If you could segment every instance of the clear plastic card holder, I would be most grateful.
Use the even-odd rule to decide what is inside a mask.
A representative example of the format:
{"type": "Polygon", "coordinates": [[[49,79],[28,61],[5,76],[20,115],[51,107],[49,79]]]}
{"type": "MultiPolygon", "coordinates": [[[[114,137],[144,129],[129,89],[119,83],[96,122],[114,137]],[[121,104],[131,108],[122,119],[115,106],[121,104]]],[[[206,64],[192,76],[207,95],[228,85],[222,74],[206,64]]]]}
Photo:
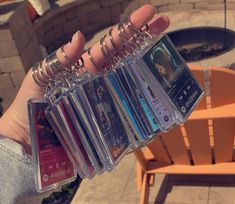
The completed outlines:
{"type": "Polygon", "coordinates": [[[84,179],[85,178],[85,174],[83,173],[81,169],[77,164],[77,160],[72,151],[67,142],[62,135],[63,129],[62,131],[62,127],[56,118],[53,111],[48,107],[47,107],[45,111],[45,114],[50,125],[53,129],[56,135],[63,147],[71,161],[72,162],[76,172],[79,174],[80,178],[84,179]]]}
{"type": "MultiPolygon", "coordinates": [[[[67,132],[68,136],[67,140],[69,140],[71,148],[74,149],[73,153],[79,155],[76,157],[82,157],[79,159],[86,163],[88,168],[83,170],[87,178],[92,178],[95,174],[99,174],[103,172],[102,166],[99,162],[100,160],[98,156],[96,160],[92,159],[89,151],[87,151],[88,147],[90,150],[92,147],[85,146],[84,140],[83,139],[83,135],[87,132],[79,132],[77,127],[78,127],[75,121],[78,121],[72,119],[70,110],[72,110],[72,103],[70,104],[69,100],[65,100],[69,103],[65,103],[64,99],[68,99],[71,92],[79,86],[79,84],[84,82],[93,76],[87,72],[82,72],[82,75],[77,73],[74,69],[72,72],[67,72],[62,76],[65,78],[60,78],[61,87],[64,86],[63,93],[59,95],[57,90],[53,93],[51,91],[49,98],[52,98],[51,102],[53,102],[52,106],[55,108],[55,112],[59,113],[59,117],[61,122],[62,122],[64,127],[67,132]],[[99,166],[95,165],[98,161],[99,166]],[[52,99],[57,98],[56,101],[52,99]]],[[[86,168],[85,164],[82,168],[86,168]]],[[[80,103],[77,100],[76,103],[80,103]]]]}
{"type": "Polygon", "coordinates": [[[139,104],[138,113],[144,112],[143,113],[145,118],[150,127],[150,130],[148,134],[148,138],[150,138],[150,139],[155,135],[161,131],[161,125],[158,120],[153,111],[151,107],[146,99],[146,97],[139,87],[138,85],[139,81],[135,80],[131,72],[129,72],[128,67],[124,66],[125,67],[121,67],[120,71],[119,75],[122,75],[120,74],[122,71],[125,79],[125,80],[119,80],[122,81],[122,82],[126,80],[127,83],[127,84],[125,87],[126,90],[128,90],[127,86],[128,87],[129,86],[128,96],[131,97],[131,96],[133,97],[129,99],[133,102],[133,101],[137,101],[136,102],[133,107],[138,107],[138,103],[139,104]]]}
{"type": "Polygon", "coordinates": [[[137,136],[138,133],[141,134],[141,131],[139,131],[139,127],[137,122],[135,121],[135,117],[130,116],[130,118],[128,115],[133,113],[129,111],[128,110],[127,104],[122,104],[126,102],[120,102],[120,100],[112,86],[113,86],[106,78],[107,87],[109,90],[115,104],[115,106],[120,116],[120,118],[123,124],[128,136],[132,146],[131,149],[133,149],[139,147],[143,142],[143,140],[141,136],[137,136]],[[137,126],[137,127],[137,131],[136,128],[135,126],[137,126]]]}
{"type": "Polygon", "coordinates": [[[62,185],[74,181],[76,178],[76,173],[73,165],[54,132],[47,120],[45,116],[45,110],[48,105],[46,101],[41,99],[32,99],[28,101],[28,105],[31,137],[32,139],[32,155],[34,163],[36,188],[38,192],[42,192],[47,191],[52,189],[56,189],[62,185]]]}
{"type": "Polygon", "coordinates": [[[104,170],[109,171],[110,171],[114,168],[113,167],[110,163],[109,159],[108,154],[106,151],[102,142],[99,138],[99,133],[96,127],[93,122],[92,116],[90,112],[90,109],[87,108],[87,103],[85,99],[85,97],[79,87],[78,89],[74,89],[73,92],[69,93],[69,99],[75,110],[78,116],[79,114],[83,120],[82,122],[83,122],[85,128],[88,133],[92,143],[104,167],[104,170]]]}
{"type": "MultiPolygon", "coordinates": [[[[160,127],[159,123],[156,118],[151,109],[146,102],[146,101],[143,94],[142,94],[140,89],[137,86],[135,82],[132,77],[132,74],[129,73],[125,66],[123,67],[121,67],[121,72],[122,71],[128,86],[129,86],[128,96],[130,99],[132,103],[135,102],[133,105],[137,109],[137,113],[142,113],[143,115],[144,116],[140,119],[143,121],[144,121],[144,125],[147,129],[148,126],[147,132],[147,136],[145,140],[145,142],[146,142],[156,135],[156,133],[160,132],[160,127]],[[145,118],[145,120],[142,119],[145,118]]],[[[126,91],[128,90],[127,88],[126,91]]]]}
{"type": "Polygon", "coordinates": [[[76,169],[78,169],[88,178],[92,178],[94,175],[94,171],[91,166],[89,160],[85,160],[87,159],[87,155],[83,148],[75,131],[72,124],[67,112],[61,99],[63,95],[66,95],[70,88],[68,87],[64,87],[64,83],[56,86],[52,89],[46,94],[46,98],[49,104],[50,108],[54,114],[59,123],[62,128],[61,129],[62,136],[66,142],[68,147],[70,148],[70,152],[72,152],[74,157],[76,160],[76,169]],[[80,148],[77,147],[79,146],[80,148]]]}
{"type": "Polygon", "coordinates": [[[142,117],[141,120],[138,116],[138,113],[139,113],[140,116],[140,112],[136,112],[134,107],[133,107],[128,99],[126,94],[125,94],[124,90],[118,80],[116,72],[110,71],[112,72],[107,73],[105,77],[107,83],[111,93],[112,93],[114,99],[116,99],[116,105],[117,105],[121,108],[125,115],[128,121],[131,125],[132,126],[132,130],[135,132],[135,136],[139,141],[140,142],[144,142],[148,137],[149,132],[146,131],[148,131],[145,127],[143,123],[143,120],[147,120],[146,119],[142,117]]]}
{"type": "Polygon", "coordinates": [[[179,124],[185,122],[189,116],[204,94],[202,87],[198,83],[195,78],[192,74],[187,65],[174,46],[167,35],[163,35],[157,39],[152,39],[152,41],[141,53],[138,57],[138,62],[140,66],[137,67],[138,69],[145,78],[154,93],[155,94],[161,96],[164,104],[176,123],[179,124]]]}
{"type": "Polygon", "coordinates": [[[55,105],[59,115],[60,115],[60,119],[64,125],[64,130],[66,133],[65,141],[66,140],[67,140],[69,145],[71,145],[71,149],[74,149],[74,154],[77,159],[79,167],[80,167],[87,178],[92,178],[95,174],[94,168],[83,146],[78,134],[77,133],[72,123],[72,121],[68,114],[68,113],[64,104],[63,105],[63,101],[60,99],[55,105]]]}
{"type": "Polygon", "coordinates": [[[155,95],[146,81],[139,71],[137,67],[139,66],[138,62],[136,62],[136,58],[131,60],[126,61],[125,66],[125,68],[131,77],[142,93],[143,96],[146,102],[152,108],[150,108],[157,119],[156,119],[158,122],[160,126],[161,131],[165,132],[167,131],[175,125],[175,123],[172,117],[164,103],[163,103],[161,98],[157,95],[155,95]]]}
{"type": "Polygon", "coordinates": [[[66,88],[61,84],[56,84],[54,87],[49,90],[48,89],[44,96],[47,101],[49,106],[52,108],[53,108],[55,102],[58,101],[58,100],[62,95],[64,93],[69,89],[67,88],[66,88]]]}
{"type": "MultiPolygon", "coordinates": [[[[71,164],[81,178],[92,178],[97,174],[112,170],[126,154],[135,148],[139,148],[151,142],[159,133],[167,131],[177,124],[185,122],[196,105],[203,95],[203,90],[197,82],[184,61],[177,51],[167,35],[163,35],[156,39],[146,31],[138,31],[127,19],[118,25],[118,33],[123,45],[113,56],[109,56],[109,48],[105,37],[100,40],[100,46],[102,53],[107,60],[103,67],[106,72],[101,75],[92,75],[85,69],[83,58],[79,59],[73,66],[61,69],[59,73],[53,72],[56,76],[40,73],[35,71],[33,76],[43,85],[48,80],[48,85],[45,97],[46,101],[42,102],[47,120],[57,136],[71,164]]],[[[56,187],[62,183],[74,179],[75,175],[48,185],[42,179],[52,179],[41,175],[41,157],[40,150],[41,140],[37,140],[38,132],[38,122],[35,117],[39,114],[36,109],[37,101],[30,100],[29,105],[30,128],[33,134],[33,145],[37,166],[37,184],[42,191],[56,187]]],[[[95,62],[87,50],[90,60],[95,62]]],[[[112,36],[108,36],[112,43],[112,36]]]]}
{"type": "Polygon", "coordinates": [[[136,121],[138,126],[141,131],[137,135],[137,136],[141,142],[142,139],[142,141],[146,140],[150,131],[150,127],[145,117],[144,112],[142,109],[138,99],[138,95],[132,91],[134,89],[130,83],[129,78],[127,77],[124,69],[123,66],[121,66],[117,69],[115,69],[115,72],[119,83],[122,88],[129,103],[133,110],[133,113],[136,117],[136,121]]]}
{"type": "Polygon", "coordinates": [[[81,85],[81,89],[85,97],[87,106],[90,110],[92,117],[94,123],[99,133],[99,138],[102,142],[106,151],[108,154],[111,165],[114,166],[120,161],[129,149],[131,144],[130,143],[129,138],[123,125],[117,110],[115,106],[111,96],[106,85],[104,78],[101,76],[96,76],[91,80],[81,85]]]}
{"type": "MultiPolygon", "coordinates": [[[[116,106],[116,108],[119,114],[123,124],[129,137],[129,138],[131,145],[129,152],[133,151],[133,149],[141,147],[143,143],[143,141],[140,141],[136,134],[136,132],[133,128],[130,122],[129,123],[129,119],[123,111],[121,107],[121,105],[117,100],[115,95],[114,97],[114,93],[111,89],[110,91],[111,96],[112,95],[114,102],[116,106]]],[[[108,88],[110,89],[109,85],[108,88]]]]}
{"type": "MultiPolygon", "coordinates": [[[[104,167],[98,154],[90,138],[89,134],[83,124],[83,118],[80,117],[80,115],[78,115],[74,109],[73,105],[70,102],[69,98],[64,96],[62,99],[63,102],[74,126],[76,130],[76,131],[80,138],[83,146],[90,160],[91,161],[96,173],[99,174],[103,173],[103,171],[104,167]]],[[[77,101],[78,103],[80,102],[78,101],[77,101]]]]}

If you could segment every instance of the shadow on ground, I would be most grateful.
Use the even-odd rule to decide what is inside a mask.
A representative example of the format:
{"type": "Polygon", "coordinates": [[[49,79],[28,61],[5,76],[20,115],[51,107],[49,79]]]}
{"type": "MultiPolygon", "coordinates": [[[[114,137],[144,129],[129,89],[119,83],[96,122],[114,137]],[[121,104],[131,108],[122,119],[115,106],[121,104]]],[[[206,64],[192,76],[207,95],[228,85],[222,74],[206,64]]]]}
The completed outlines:
{"type": "Polygon", "coordinates": [[[167,198],[169,194],[173,191],[173,188],[182,187],[182,186],[189,187],[187,186],[194,187],[219,187],[226,188],[235,187],[235,175],[176,175],[168,174],[170,175],[165,175],[164,179],[157,194],[155,199],[154,204],[158,204],[167,202],[167,198]]]}

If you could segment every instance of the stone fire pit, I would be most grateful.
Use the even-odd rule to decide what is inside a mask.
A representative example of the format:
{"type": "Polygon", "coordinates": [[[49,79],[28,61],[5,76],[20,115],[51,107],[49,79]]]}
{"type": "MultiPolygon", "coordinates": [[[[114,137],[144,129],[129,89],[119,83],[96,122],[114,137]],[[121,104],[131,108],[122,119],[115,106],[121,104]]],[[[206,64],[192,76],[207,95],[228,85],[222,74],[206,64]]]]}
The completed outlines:
{"type": "Polygon", "coordinates": [[[188,62],[193,62],[198,61],[209,58],[218,56],[227,52],[233,49],[235,45],[235,32],[231,30],[217,27],[207,26],[209,27],[199,27],[182,29],[168,33],[170,38],[184,59],[188,62]]]}

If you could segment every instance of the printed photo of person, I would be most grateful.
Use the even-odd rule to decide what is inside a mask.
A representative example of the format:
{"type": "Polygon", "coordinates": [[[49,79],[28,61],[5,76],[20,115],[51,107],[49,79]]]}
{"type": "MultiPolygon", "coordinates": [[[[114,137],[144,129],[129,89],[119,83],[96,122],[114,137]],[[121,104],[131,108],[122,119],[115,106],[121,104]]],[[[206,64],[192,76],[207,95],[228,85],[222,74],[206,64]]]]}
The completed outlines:
{"type": "Polygon", "coordinates": [[[160,75],[161,75],[164,85],[168,87],[166,88],[171,88],[172,86],[172,82],[174,82],[175,81],[173,69],[173,65],[171,59],[171,57],[166,54],[163,49],[159,48],[158,48],[152,52],[151,56],[151,60],[160,75]]]}
{"type": "Polygon", "coordinates": [[[143,57],[143,59],[146,64],[149,68],[152,73],[159,82],[167,92],[171,89],[173,85],[176,80],[177,76],[180,72],[180,67],[177,62],[179,61],[177,56],[175,56],[175,52],[168,49],[168,48],[165,44],[165,43],[160,41],[160,42],[151,48],[143,57]],[[175,59],[174,57],[176,57],[176,61],[175,59]]]}

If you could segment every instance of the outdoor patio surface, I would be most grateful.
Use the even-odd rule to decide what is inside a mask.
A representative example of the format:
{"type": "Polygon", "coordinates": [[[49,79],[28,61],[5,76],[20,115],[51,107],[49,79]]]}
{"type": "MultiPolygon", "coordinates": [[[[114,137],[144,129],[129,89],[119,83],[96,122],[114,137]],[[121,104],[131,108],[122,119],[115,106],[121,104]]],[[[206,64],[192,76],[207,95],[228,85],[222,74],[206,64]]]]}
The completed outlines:
{"type": "MultiPolygon", "coordinates": [[[[155,176],[155,183],[154,187],[151,187],[150,194],[149,203],[162,204],[160,203],[173,204],[235,204],[235,175],[230,175],[226,176],[220,175],[166,175],[160,174],[155,176]]],[[[140,202],[140,194],[136,187],[136,171],[135,167],[136,161],[133,154],[129,154],[116,166],[112,172],[102,174],[97,176],[91,180],[85,179],[81,184],[73,200],[72,204],[135,204],[140,202]]],[[[193,11],[181,12],[177,11],[175,12],[168,12],[164,14],[170,16],[171,22],[170,28],[167,31],[177,30],[183,28],[202,26],[216,26],[223,27],[224,20],[223,15],[223,11],[193,11]]],[[[217,66],[230,67],[235,61],[235,48],[228,53],[209,59],[193,63],[205,67],[212,66],[217,66]]],[[[227,24],[228,28],[235,30],[235,15],[234,11],[228,11],[227,16],[227,24]]],[[[86,47],[88,47],[99,40],[108,30],[108,28],[96,34],[87,44],[86,47]]]]}
{"type": "MultiPolygon", "coordinates": [[[[149,204],[161,204],[163,203],[168,204],[231,204],[235,203],[235,176],[211,175],[170,175],[158,174],[155,178],[155,186],[150,188],[150,193],[149,204]]],[[[129,154],[121,161],[119,165],[115,167],[113,171],[109,173],[105,173],[97,176],[91,180],[85,179],[81,184],[73,200],[72,204],[134,204],[139,203],[140,195],[136,187],[136,171],[135,166],[136,162],[133,154],[129,154]]]]}

